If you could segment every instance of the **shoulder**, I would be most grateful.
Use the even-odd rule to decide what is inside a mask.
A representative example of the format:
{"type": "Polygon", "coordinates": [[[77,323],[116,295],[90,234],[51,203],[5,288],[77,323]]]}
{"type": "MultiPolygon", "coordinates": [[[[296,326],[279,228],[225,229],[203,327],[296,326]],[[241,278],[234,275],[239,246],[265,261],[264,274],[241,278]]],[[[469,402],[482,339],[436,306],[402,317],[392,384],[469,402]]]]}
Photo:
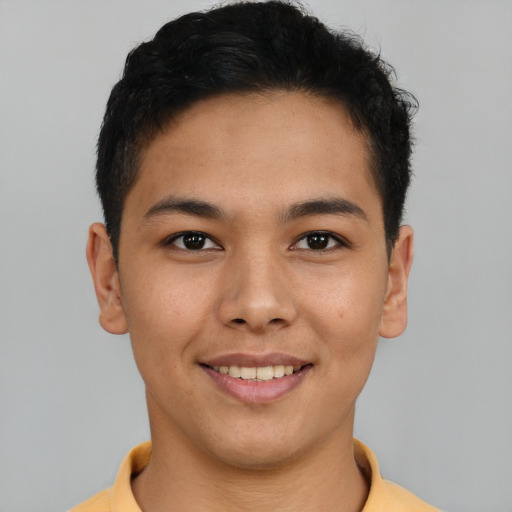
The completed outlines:
{"type": "Polygon", "coordinates": [[[111,512],[111,499],[112,491],[110,488],[105,490],[98,493],[70,510],[69,512],[111,512]]]}
{"type": "Polygon", "coordinates": [[[115,481],[113,486],[95,495],[69,511],[70,512],[141,512],[133,495],[131,487],[131,479],[133,475],[142,471],[146,466],[150,460],[152,449],[152,443],[149,441],[139,445],[132,449],[124,459],[120,467],[115,481]]]}
{"type": "Polygon", "coordinates": [[[415,495],[399,485],[393,482],[387,480],[383,480],[383,485],[386,497],[389,501],[389,505],[393,505],[393,509],[397,512],[440,512],[440,510],[430,505],[419,498],[415,495]]]}
{"type": "Polygon", "coordinates": [[[367,479],[370,487],[368,498],[362,512],[440,512],[439,510],[425,502],[409,491],[395,483],[381,477],[377,460],[373,452],[365,445],[358,440],[354,438],[354,456],[359,467],[367,479]]]}

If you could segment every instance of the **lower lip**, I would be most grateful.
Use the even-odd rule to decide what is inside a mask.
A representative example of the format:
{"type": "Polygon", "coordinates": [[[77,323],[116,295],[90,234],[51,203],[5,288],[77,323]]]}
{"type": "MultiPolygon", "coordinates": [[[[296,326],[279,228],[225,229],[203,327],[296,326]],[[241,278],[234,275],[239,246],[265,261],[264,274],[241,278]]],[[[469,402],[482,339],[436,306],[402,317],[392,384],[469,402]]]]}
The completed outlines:
{"type": "Polygon", "coordinates": [[[216,371],[206,366],[200,366],[222,391],[242,402],[249,403],[270,403],[282,397],[298,387],[306,375],[311,369],[313,365],[306,365],[297,372],[290,375],[265,381],[245,380],[238,378],[234,378],[216,371]]]}

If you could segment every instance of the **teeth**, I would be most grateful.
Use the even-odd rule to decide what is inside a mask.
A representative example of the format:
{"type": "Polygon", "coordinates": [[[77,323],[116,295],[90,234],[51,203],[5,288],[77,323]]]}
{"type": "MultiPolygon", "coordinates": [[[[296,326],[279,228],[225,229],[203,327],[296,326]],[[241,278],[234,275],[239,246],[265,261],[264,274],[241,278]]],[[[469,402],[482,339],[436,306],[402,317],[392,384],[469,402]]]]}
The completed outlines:
{"type": "Polygon", "coordinates": [[[252,380],[256,378],[257,373],[257,369],[253,367],[241,367],[240,370],[240,377],[245,380],[252,380]]]}
{"type": "Polygon", "coordinates": [[[239,378],[241,377],[241,370],[239,366],[230,366],[228,370],[228,373],[230,377],[239,378]]]}
{"type": "Polygon", "coordinates": [[[216,371],[234,378],[240,378],[244,380],[253,380],[268,381],[274,378],[280,378],[291,375],[301,369],[301,366],[281,365],[257,367],[242,367],[235,365],[231,366],[213,366],[212,368],[216,371]]]}
{"type": "Polygon", "coordinates": [[[271,380],[274,376],[274,372],[272,366],[267,366],[265,367],[258,367],[256,373],[256,378],[259,380],[271,380]]]}
{"type": "Polygon", "coordinates": [[[280,378],[284,376],[285,374],[285,367],[282,365],[277,365],[279,366],[274,366],[273,369],[274,377],[276,378],[280,378]]]}

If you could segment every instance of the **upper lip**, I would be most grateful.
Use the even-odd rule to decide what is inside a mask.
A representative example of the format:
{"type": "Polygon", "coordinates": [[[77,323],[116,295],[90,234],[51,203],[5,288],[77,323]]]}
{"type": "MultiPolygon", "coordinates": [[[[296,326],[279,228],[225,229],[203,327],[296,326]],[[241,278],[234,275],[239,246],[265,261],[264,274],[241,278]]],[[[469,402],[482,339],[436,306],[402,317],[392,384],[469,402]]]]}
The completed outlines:
{"type": "Polygon", "coordinates": [[[203,364],[210,366],[235,366],[252,367],[275,366],[279,365],[288,366],[304,366],[311,363],[310,362],[288,354],[280,353],[257,354],[239,353],[231,353],[214,357],[200,362],[203,364]]]}

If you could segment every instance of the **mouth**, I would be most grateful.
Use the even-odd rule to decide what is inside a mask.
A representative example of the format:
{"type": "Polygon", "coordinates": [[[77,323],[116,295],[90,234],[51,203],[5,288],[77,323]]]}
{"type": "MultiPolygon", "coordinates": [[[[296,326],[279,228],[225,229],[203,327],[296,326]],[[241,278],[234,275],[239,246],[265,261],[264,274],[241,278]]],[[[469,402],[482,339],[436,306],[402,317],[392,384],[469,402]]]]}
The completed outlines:
{"type": "MultiPolygon", "coordinates": [[[[263,359],[250,357],[231,357],[229,361],[225,360],[211,361],[207,363],[200,363],[201,368],[216,385],[217,389],[244,403],[271,403],[290,393],[298,387],[313,368],[313,364],[293,358],[280,358],[287,360],[277,361],[282,364],[276,364],[268,358],[263,359]]],[[[272,356],[271,360],[280,359],[272,356]]]]}
{"type": "Polygon", "coordinates": [[[217,366],[203,365],[208,368],[223,375],[227,375],[232,378],[250,381],[259,381],[263,382],[275,379],[280,379],[298,372],[307,365],[282,365],[252,366],[227,365],[217,366]]]}

